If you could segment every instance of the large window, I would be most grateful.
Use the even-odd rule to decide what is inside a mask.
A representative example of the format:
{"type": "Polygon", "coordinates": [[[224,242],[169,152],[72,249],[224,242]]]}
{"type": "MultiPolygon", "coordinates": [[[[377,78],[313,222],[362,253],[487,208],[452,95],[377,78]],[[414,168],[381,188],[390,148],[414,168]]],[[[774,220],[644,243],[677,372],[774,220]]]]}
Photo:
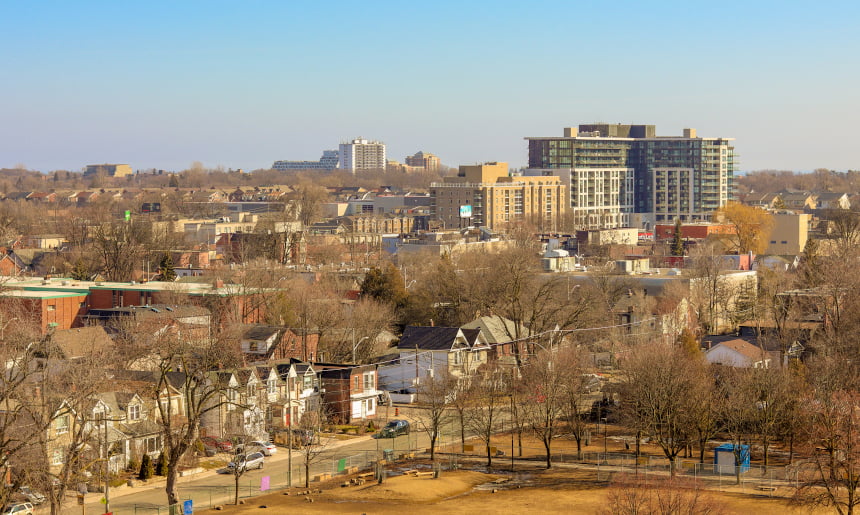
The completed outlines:
{"type": "Polygon", "coordinates": [[[56,434],[64,434],[69,432],[70,415],[62,415],[56,419],[56,434]]]}

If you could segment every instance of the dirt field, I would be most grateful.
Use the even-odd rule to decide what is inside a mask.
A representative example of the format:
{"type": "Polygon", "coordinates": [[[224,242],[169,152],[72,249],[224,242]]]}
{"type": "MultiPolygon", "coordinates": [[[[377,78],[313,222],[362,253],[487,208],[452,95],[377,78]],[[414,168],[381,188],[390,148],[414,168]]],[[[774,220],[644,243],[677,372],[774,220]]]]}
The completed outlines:
{"type": "MultiPolygon", "coordinates": [[[[361,486],[340,487],[347,478],[341,477],[322,484],[313,484],[311,490],[322,489],[320,494],[298,494],[305,489],[293,489],[288,497],[281,492],[246,500],[246,506],[225,505],[221,511],[197,511],[208,514],[221,513],[240,514],[257,513],[332,513],[417,515],[443,512],[456,514],[495,513],[600,513],[605,509],[610,479],[604,470],[599,479],[595,470],[559,467],[547,472],[537,460],[526,466],[518,461],[514,475],[506,470],[510,462],[511,438],[509,434],[493,437],[493,446],[506,454],[494,460],[495,474],[486,474],[482,466],[485,461],[478,457],[484,452],[482,442],[472,440],[472,459],[461,462],[461,470],[443,472],[442,478],[402,476],[389,477],[382,485],[366,483],[361,486]],[[492,483],[501,478],[509,478],[507,483],[498,484],[492,483]]],[[[749,490],[732,492],[732,485],[724,485],[723,491],[709,490],[707,494],[725,514],[787,515],[830,512],[792,506],[788,500],[793,492],[781,487],[773,496],[751,494],[749,490]]],[[[633,452],[626,448],[631,439],[611,424],[607,429],[606,449],[610,452],[633,452]]],[[[540,457],[544,451],[539,441],[525,436],[523,457],[540,457]]],[[[604,452],[603,427],[595,431],[589,446],[584,448],[584,452],[604,452]]],[[[574,453],[576,447],[573,439],[562,437],[554,441],[553,452],[574,453]]],[[[448,440],[441,448],[447,451],[462,452],[459,443],[448,440]]],[[[656,446],[644,444],[641,452],[660,456],[660,450],[656,446]]],[[[414,466],[429,470],[429,463],[398,465],[402,469],[414,466]]],[[[713,460],[709,451],[705,461],[713,460]]],[[[775,465],[781,460],[773,459],[775,465]]]]}
{"type": "MultiPolygon", "coordinates": [[[[460,514],[485,513],[489,511],[500,513],[600,513],[605,505],[607,493],[607,481],[598,482],[594,471],[573,469],[555,470],[547,472],[536,469],[522,471],[513,477],[503,474],[487,474],[472,470],[444,471],[442,478],[399,476],[388,478],[382,485],[368,484],[357,486],[341,487],[342,479],[313,487],[322,489],[322,493],[306,495],[297,493],[301,489],[294,489],[289,496],[278,493],[246,500],[247,505],[239,506],[224,505],[223,511],[210,510],[197,512],[210,514],[219,513],[239,514],[258,513],[333,513],[417,515],[442,512],[460,514]],[[512,478],[508,483],[497,484],[493,482],[504,477],[512,478]]],[[[767,515],[809,514],[811,510],[792,507],[786,499],[720,492],[708,492],[713,501],[727,513],[767,515]]]]}

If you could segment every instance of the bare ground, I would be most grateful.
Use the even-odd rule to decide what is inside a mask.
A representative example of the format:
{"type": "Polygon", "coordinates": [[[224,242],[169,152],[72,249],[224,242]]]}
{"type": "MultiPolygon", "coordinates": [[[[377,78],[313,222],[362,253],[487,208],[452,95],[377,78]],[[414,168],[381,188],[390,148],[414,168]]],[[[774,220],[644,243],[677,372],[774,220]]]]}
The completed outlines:
{"type": "MultiPolygon", "coordinates": [[[[560,469],[548,471],[536,468],[523,470],[513,476],[508,473],[489,474],[475,470],[445,471],[440,478],[402,476],[390,477],[382,485],[372,484],[357,486],[341,487],[344,477],[321,484],[310,490],[322,489],[322,493],[303,494],[304,489],[293,489],[289,496],[277,493],[246,500],[247,504],[238,506],[225,505],[222,511],[211,510],[198,512],[210,514],[219,513],[243,514],[254,513],[334,513],[415,515],[443,512],[459,514],[485,513],[489,511],[501,513],[600,513],[605,506],[608,485],[606,480],[598,481],[595,471],[579,469],[560,469]],[[493,482],[504,477],[512,478],[511,482],[499,484],[493,482]]],[[[712,491],[707,494],[726,513],[734,514],[781,515],[811,513],[809,509],[792,506],[786,498],[712,491]]]]}

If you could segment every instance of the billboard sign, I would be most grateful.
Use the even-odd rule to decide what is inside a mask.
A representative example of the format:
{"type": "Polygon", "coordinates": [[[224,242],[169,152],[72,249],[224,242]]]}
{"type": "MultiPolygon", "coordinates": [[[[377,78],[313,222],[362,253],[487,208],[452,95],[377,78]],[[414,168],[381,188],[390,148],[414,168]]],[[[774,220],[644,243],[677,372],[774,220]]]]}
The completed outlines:
{"type": "Polygon", "coordinates": [[[463,205],[459,207],[459,214],[460,218],[471,218],[472,216],[472,206],[470,205],[463,205]]]}

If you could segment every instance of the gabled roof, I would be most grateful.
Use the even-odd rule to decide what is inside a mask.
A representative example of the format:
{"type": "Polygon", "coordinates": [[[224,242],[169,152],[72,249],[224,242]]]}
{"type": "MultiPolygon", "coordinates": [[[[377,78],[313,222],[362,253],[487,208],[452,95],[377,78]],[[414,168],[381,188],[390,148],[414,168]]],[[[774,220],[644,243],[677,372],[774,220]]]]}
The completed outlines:
{"type": "Polygon", "coordinates": [[[706,353],[707,355],[716,349],[721,346],[729,349],[754,362],[761,361],[768,358],[767,353],[759,347],[752,344],[741,338],[734,338],[732,339],[724,340],[711,347],[706,353]]]}
{"type": "Polygon", "coordinates": [[[257,382],[259,382],[256,372],[255,367],[250,368],[243,368],[236,371],[236,375],[237,379],[241,385],[247,385],[251,380],[253,378],[257,379],[257,382]]]}
{"type": "Polygon", "coordinates": [[[242,333],[242,339],[260,341],[265,341],[284,330],[284,327],[264,325],[251,325],[242,333]]]}
{"type": "MultiPolygon", "coordinates": [[[[502,343],[507,343],[513,341],[517,336],[517,324],[512,320],[496,315],[483,316],[462,326],[461,329],[479,329],[483,334],[487,342],[492,345],[502,343]]],[[[530,330],[522,324],[519,324],[519,338],[531,336],[530,330]]]]}
{"type": "Polygon", "coordinates": [[[480,329],[468,330],[462,330],[456,327],[428,326],[407,326],[405,329],[398,345],[398,349],[407,350],[411,349],[428,350],[442,350],[447,351],[457,347],[457,340],[458,336],[464,338],[467,343],[461,346],[470,346],[480,332],[480,329]],[[465,331],[469,331],[470,338],[466,336],[465,331]]]}

